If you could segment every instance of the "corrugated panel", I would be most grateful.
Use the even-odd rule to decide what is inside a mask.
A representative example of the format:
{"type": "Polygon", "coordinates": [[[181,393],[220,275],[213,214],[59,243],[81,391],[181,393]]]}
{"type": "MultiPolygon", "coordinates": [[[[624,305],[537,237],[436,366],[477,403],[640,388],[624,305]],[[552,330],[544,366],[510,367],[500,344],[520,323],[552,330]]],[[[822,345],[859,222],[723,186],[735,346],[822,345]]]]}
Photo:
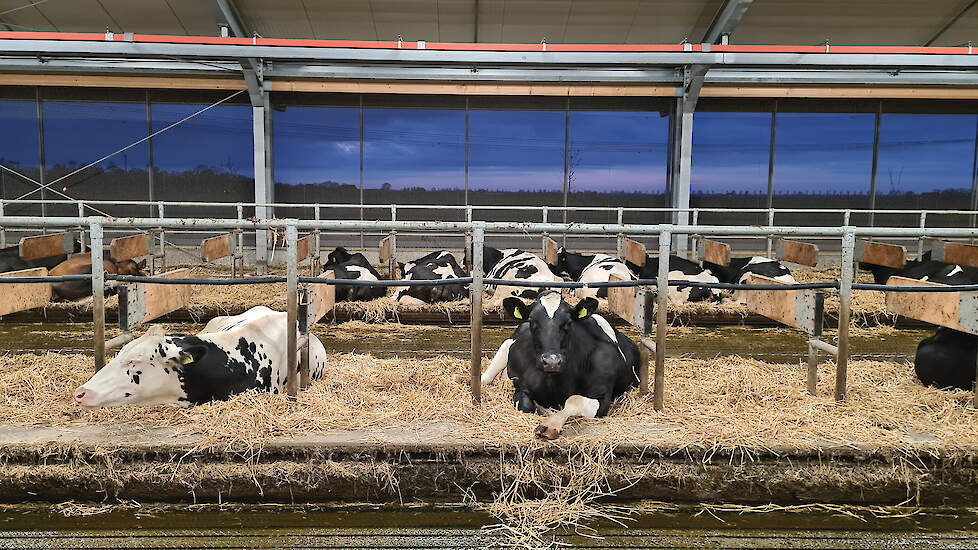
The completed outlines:
{"type": "MultiPolygon", "coordinates": [[[[118,23],[119,28],[114,28],[114,32],[129,32],[149,34],[187,34],[188,31],[177,16],[172,8],[163,0],[140,2],[133,2],[129,0],[100,0],[102,5],[114,21],[118,23]]],[[[217,26],[213,25],[209,34],[217,34],[217,26]]]]}
{"type": "MultiPolygon", "coordinates": [[[[212,1],[190,0],[155,0],[164,2],[173,11],[180,23],[180,29],[186,29],[187,34],[202,36],[217,36],[219,32],[218,22],[224,22],[218,12],[216,2],[212,1]]],[[[175,34],[183,34],[182,30],[175,34]]]]}
{"type": "MultiPolygon", "coordinates": [[[[863,0],[856,2],[841,0],[795,0],[784,2],[759,0],[752,3],[739,28],[732,34],[732,44],[821,44],[827,39],[834,45],[921,45],[954,16],[961,7],[961,0],[863,0]]],[[[972,19],[978,19],[978,14],[971,14],[972,19]]]]}

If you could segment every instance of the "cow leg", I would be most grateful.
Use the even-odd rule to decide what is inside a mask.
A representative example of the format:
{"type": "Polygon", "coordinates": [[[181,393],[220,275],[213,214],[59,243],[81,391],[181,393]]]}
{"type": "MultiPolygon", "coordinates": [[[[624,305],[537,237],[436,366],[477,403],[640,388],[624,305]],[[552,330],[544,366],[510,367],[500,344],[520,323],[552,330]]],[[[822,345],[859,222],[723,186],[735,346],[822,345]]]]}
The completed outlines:
{"type": "Polygon", "coordinates": [[[565,402],[563,409],[554,413],[542,421],[535,430],[536,435],[543,438],[552,440],[559,436],[567,420],[571,417],[578,416],[586,418],[593,418],[598,415],[599,409],[603,408],[607,411],[607,406],[597,400],[579,395],[572,395],[565,402]]]}
{"type": "Polygon", "coordinates": [[[509,349],[515,341],[514,339],[507,339],[502,344],[494,356],[489,366],[481,378],[481,385],[486,386],[491,384],[502,370],[508,365],[509,353],[509,349]]]}
{"type": "Polygon", "coordinates": [[[514,405],[518,411],[530,414],[536,412],[536,404],[526,392],[521,390],[516,390],[513,399],[514,405]]]}

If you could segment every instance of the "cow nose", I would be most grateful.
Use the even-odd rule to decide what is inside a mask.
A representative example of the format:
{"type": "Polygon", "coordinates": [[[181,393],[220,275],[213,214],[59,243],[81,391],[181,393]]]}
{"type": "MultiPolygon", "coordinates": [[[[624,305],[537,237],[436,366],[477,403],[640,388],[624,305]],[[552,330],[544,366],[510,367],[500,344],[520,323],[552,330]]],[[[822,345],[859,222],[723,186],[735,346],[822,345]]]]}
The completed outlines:
{"type": "Polygon", "coordinates": [[[86,400],[87,395],[91,400],[92,396],[92,391],[80,386],[74,393],[74,399],[76,403],[80,405],[84,405],[86,400]]]}
{"type": "Polygon", "coordinates": [[[543,354],[541,357],[542,366],[544,371],[549,372],[560,372],[562,365],[562,358],[560,355],[551,353],[552,354],[543,354]]]}

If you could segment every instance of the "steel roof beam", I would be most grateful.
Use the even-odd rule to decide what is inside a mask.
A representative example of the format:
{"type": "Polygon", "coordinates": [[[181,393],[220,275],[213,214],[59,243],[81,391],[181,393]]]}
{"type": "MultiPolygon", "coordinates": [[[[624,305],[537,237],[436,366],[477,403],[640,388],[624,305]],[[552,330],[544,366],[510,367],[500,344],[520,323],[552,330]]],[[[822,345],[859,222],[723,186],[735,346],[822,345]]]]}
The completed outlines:
{"type": "Polygon", "coordinates": [[[725,0],[712,21],[701,42],[707,44],[719,44],[724,35],[730,35],[739,24],[749,8],[752,4],[752,0],[725,0]]]}
{"type": "MultiPolygon", "coordinates": [[[[252,105],[256,107],[263,105],[263,60],[257,57],[246,56],[238,58],[242,73],[248,89],[252,105]]],[[[244,25],[237,9],[232,0],[216,0],[219,9],[233,34],[238,37],[246,37],[250,34],[244,25]]]]}
{"type": "Polygon", "coordinates": [[[190,60],[226,60],[247,57],[282,61],[293,60],[363,63],[458,64],[468,66],[484,64],[491,66],[507,65],[528,66],[536,65],[615,66],[643,65],[678,66],[700,64],[711,66],[813,68],[823,67],[846,68],[933,68],[978,69],[978,55],[954,54],[866,53],[796,53],[740,52],[524,52],[331,48],[222,44],[201,44],[36,40],[0,39],[0,55],[43,56],[48,59],[62,56],[165,57],[190,60]]]}

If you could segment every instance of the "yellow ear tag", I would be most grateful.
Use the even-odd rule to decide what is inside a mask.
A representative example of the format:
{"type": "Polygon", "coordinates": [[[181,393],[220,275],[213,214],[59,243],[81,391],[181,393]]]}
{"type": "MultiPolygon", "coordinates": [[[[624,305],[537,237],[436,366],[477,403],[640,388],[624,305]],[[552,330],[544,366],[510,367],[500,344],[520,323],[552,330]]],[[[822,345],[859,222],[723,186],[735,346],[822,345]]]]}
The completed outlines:
{"type": "Polygon", "coordinates": [[[523,317],[519,309],[514,309],[513,312],[513,316],[517,319],[523,319],[523,317]]]}
{"type": "Polygon", "coordinates": [[[581,319],[585,318],[588,314],[588,312],[586,308],[584,308],[579,311],[579,313],[578,318],[581,319]]]}
{"type": "Polygon", "coordinates": [[[182,364],[185,365],[192,363],[193,363],[194,359],[192,355],[188,355],[182,359],[182,364]]]}

